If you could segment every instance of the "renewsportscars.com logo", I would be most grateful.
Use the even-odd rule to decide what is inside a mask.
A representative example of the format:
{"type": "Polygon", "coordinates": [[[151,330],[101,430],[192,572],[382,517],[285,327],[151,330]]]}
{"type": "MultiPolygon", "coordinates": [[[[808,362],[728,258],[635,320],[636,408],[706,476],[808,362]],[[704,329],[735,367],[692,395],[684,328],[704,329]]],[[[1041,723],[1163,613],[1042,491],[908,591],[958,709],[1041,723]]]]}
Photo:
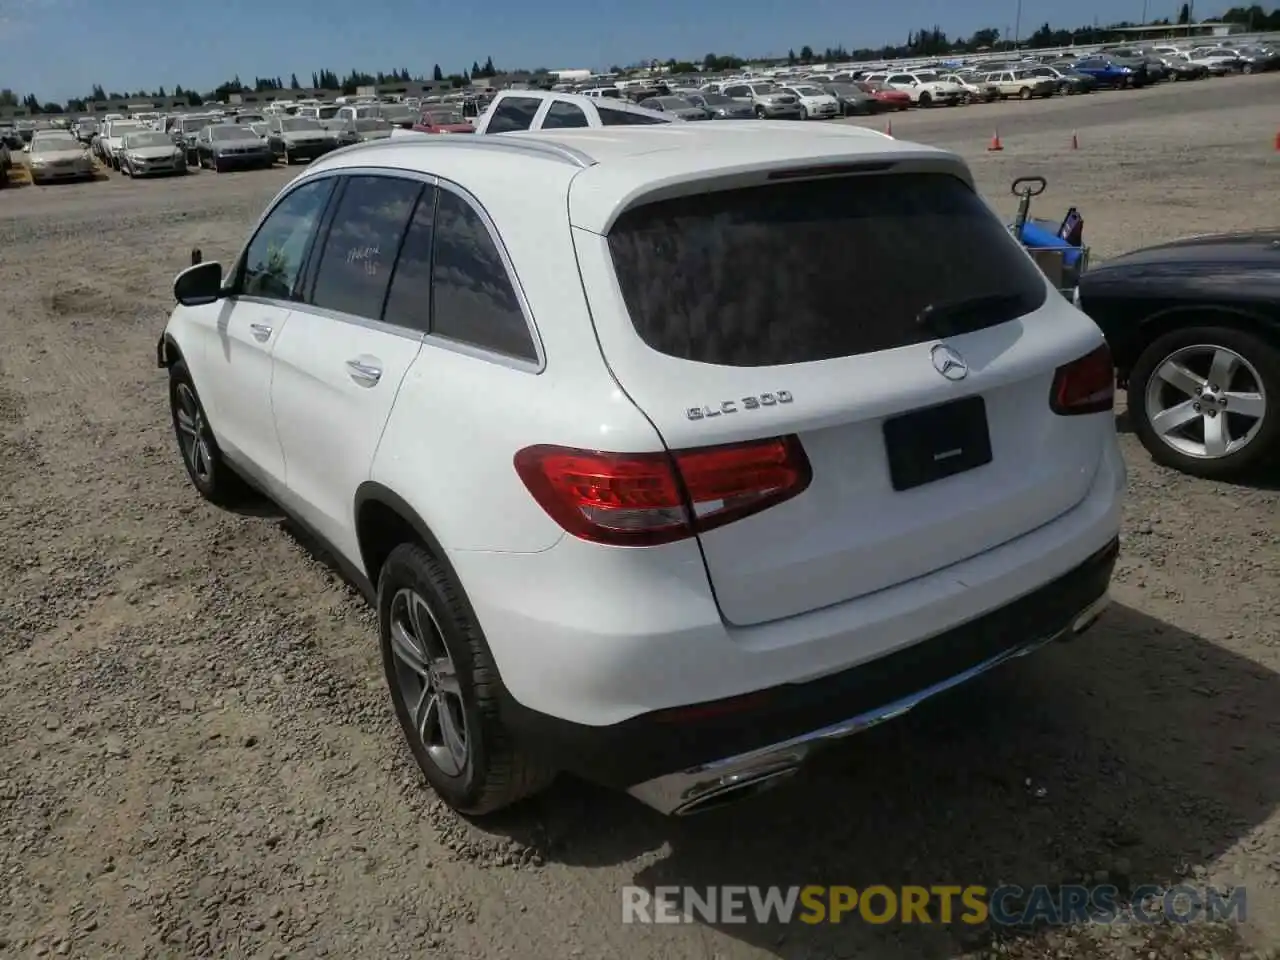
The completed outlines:
{"type": "Polygon", "coordinates": [[[626,924],[730,923],[783,924],[796,922],[811,924],[851,922],[872,923],[997,925],[1138,924],[1246,921],[1246,889],[1240,886],[1227,891],[1183,885],[1168,887],[1152,885],[1135,888],[1127,898],[1114,885],[1005,886],[949,885],[888,887],[880,884],[866,887],[809,885],[786,887],[730,886],[696,888],[664,885],[651,891],[634,885],[622,889],[622,922],[626,924]]]}

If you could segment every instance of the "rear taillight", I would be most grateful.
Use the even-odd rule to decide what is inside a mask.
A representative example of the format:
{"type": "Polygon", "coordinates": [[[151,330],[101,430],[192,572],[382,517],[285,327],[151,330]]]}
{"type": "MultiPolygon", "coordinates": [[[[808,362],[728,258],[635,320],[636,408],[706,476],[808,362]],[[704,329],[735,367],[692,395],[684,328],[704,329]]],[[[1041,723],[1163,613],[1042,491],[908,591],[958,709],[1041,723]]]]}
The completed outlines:
{"type": "Polygon", "coordinates": [[[1050,397],[1050,406],[1053,412],[1060,415],[1079,415],[1105,412],[1114,409],[1115,377],[1111,353],[1108,346],[1104,344],[1087,355],[1056,369],[1050,397]]]}
{"type": "Polygon", "coordinates": [[[624,546],[648,546],[681,540],[771,507],[801,493],[811,481],[811,467],[797,438],[787,437],[754,442],[661,453],[622,454],[545,445],[524,448],[513,458],[516,471],[539,505],[569,533],[587,541],[624,546]]]}

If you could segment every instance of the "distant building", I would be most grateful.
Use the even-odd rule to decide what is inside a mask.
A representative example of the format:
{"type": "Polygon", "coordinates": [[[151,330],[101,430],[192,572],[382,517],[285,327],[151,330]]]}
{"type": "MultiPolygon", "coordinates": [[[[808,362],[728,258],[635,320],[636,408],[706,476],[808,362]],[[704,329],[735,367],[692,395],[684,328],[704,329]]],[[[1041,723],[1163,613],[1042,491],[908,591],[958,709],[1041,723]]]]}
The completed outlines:
{"type": "Polygon", "coordinates": [[[1164,24],[1114,28],[1110,31],[1116,34],[1118,39],[1133,40],[1220,38],[1246,31],[1242,25],[1212,21],[1203,21],[1198,23],[1188,24],[1164,24]]]}

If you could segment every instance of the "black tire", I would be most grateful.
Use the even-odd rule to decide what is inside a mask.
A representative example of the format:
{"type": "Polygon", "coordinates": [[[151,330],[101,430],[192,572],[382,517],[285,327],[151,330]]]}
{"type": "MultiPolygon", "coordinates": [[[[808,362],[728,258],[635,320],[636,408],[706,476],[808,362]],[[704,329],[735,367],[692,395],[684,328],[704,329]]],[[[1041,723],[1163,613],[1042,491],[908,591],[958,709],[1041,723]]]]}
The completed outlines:
{"type": "Polygon", "coordinates": [[[482,632],[461,589],[447,568],[417,543],[404,543],[393,549],[381,569],[378,581],[377,608],[382,658],[394,710],[414,759],[431,786],[446,804],[464,815],[479,816],[505,808],[546,788],[556,774],[518,749],[499,716],[500,677],[482,632]],[[449,715],[463,717],[466,761],[456,773],[447,772],[434,760],[417,728],[414,716],[418,701],[410,704],[404,687],[415,675],[393,651],[393,617],[408,592],[422,599],[433,620],[429,633],[440,642],[452,665],[460,694],[449,715]]]}
{"type": "Polygon", "coordinates": [[[206,416],[185,361],[179,360],[169,367],[169,394],[172,422],[181,457],[191,483],[203,498],[219,506],[231,506],[246,499],[251,493],[249,486],[224,460],[206,416]],[[188,428],[193,425],[196,439],[202,442],[200,462],[195,462],[193,449],[190,444],[193,435],[188,428]],[[192,414],[191,405],[186,402],[184,391],[188,391],[197,415],[193,424],[182,422],[192,414]]]}
{"type": "Polygon", "coordinates": [[[765,109],[761,106],[756,106],[755,111],[756,115],[758,119],[766,119],[766,113],[765,109]]]}
{"type": "Polygon", "coordinates": [[[919,93],[918,104],[920,108],[929,108],[932,104],[932,97],[927,91],[919,93]]]}
{"type": "Polygon", "coordinates": [[[1175,330],[1156,339],[1142,353],[1129,374],[1128,407],[1134,431],[1153,459],[1158,463],[1193,476],[1218,480],[1240,480],[1280,453],[1280,388],[1280,349],[1250,332],[1228,326],[1203,326],[1175,330]],[[1245,359],[1257,372],[1267,404],[1261,423],[1248,443],[1237,451],[1212,459],[1193,456],[1173,448],[1159,436],[1148,413],[1146,388],[1160,366],[1178,350],[1199,345],[1223,347],[1245,359]]]}
{"type": "Polygon", "coordinates": [[[1028,87],[1022,87],[1019,92],[1019,97],[1021,100],[1028,101],[1033,98],[1033,91],[1028,87]]]}

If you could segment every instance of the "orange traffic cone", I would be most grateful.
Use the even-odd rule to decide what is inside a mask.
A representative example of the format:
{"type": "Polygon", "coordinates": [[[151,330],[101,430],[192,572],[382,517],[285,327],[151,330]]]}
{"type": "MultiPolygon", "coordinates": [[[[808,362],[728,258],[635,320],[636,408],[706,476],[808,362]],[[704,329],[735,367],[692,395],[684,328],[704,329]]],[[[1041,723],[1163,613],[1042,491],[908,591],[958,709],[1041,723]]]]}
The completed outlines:
{"type": "MultiPolygon", "coordinates": [[[[886,135],[892,137],[893,135],[892,123],[891,119],[886,122],[885,132],[886,135]]],[[[1278,134],[1277,141],[1278,145],[1280,145],[1280,134],[1278,134]]]]}
{"type": "Polygon", "coordinates": [[[1078,138],[1077,134],[1074,130],[1071,139],[1071,150],[1078,150],[1078,138]]]}
{"type": "Polygon", "coordinates": [[[1000,138],[998,128],[994,131],[992,139],[988,147],[988,151],[994,152],[1004,150],[1000,138]]]}

